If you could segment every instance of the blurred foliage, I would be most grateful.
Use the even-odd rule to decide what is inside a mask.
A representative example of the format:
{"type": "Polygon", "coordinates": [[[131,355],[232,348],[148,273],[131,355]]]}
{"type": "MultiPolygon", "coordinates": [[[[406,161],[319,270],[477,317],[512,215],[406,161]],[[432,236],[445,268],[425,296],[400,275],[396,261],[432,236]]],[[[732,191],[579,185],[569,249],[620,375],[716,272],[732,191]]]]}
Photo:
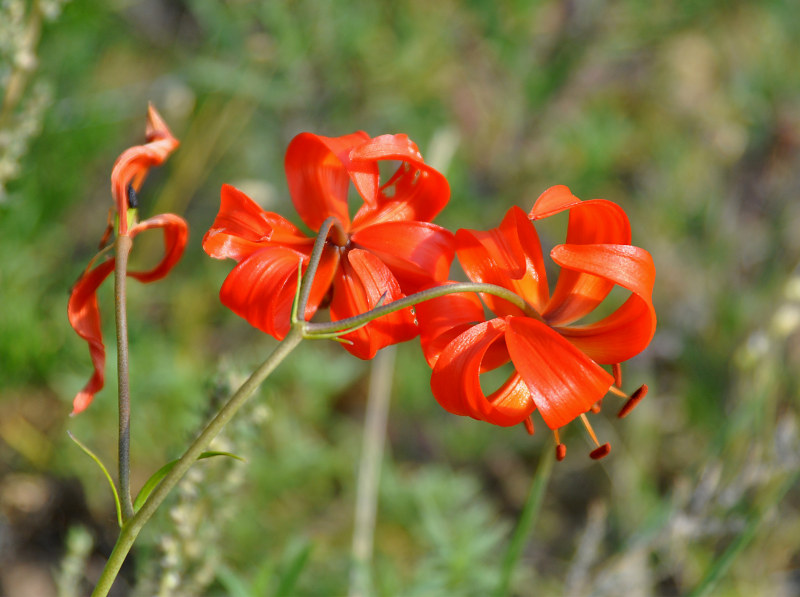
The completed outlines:
{"type": "MultiPolygon", "coordinates": [[[[198,0],[72,0],[56,21],[43,23],[29,90],[45,82],[50,90],[40,133],[20,156],[0,208],[0,578],[5,594],[40,566],[45,588],[74,526],[92,530],[95,569],[113,536],[113,506],[98,473],[65,437],[67,427],[111,463],[115,449],[114,354],[109,354],[108,385],[85,414],[69,421],[70,399],[89,377],[89,355],[66,321],[67,290],[90,258],[106,224],[111,164],[123,149],[142,140],[147,101],[153,101],[183,144],[173,158],[147,181],[140,198],[145,214],[171,210],[185,215],[193,228],[187,255],[168,279],[150,287],[130,284],[134,487],[181,450],[216,402],[218,379],[246,373],[274,344],[218,304],[217,291],[231,264],[210,261],[200,250],[201,237],[214,218],[221,183],[237,184],[269,208],[294,219],[282,169],[282,154],[293,135],[306,130],[324,134],[407,132],[431,163],[446,165],[453,200],[437,221],[452,228],[492,226],[512,203],[527,208],[551,184],[567,184],[580,198],[603,197],[619,202],[631,217],[635,242],[652,252],[658,269],[655,299],[660,325],[652,347],[625,367],[626,388],[648,382],[651,395],[622,423],[605,412],[594,419],[602,440],[612,442],[613,455],[598,465],[583,453],[577,425],[565,430],[570,456],[554,468],[541,515],[515,576],[515,594],[632,595],[788,595],[800,592],[800,522],[798,404],[800,349],[800,242],[800,7],[791,0],[653,3],[636,0],[382,2],[198,0]],[[88,511],[69,483],[76,476],[83,484],[88,511]]],[[[195,524],[210,553],[182,552],[184,579],[194,574],[208,595],[335,595],[346,590],[354,491],[368,364],[356,361],[334,344],[302,345],[255,399],[267,416],[230,429],[228,440],[246,453],[247,463],[230,494],[230,462],[201,462],[191,501],[206,512],[195,524]]],[[[430,396],[427,368],[413,343],[400,349],[380,496],[373,583],[377,595],[487,594],[499,580],[500,555],[525,499],[538,459],[553,446],[540,424],[534,437],[445,414],[430,396]]],[[[121,583],[163,587],[180,562],[164,560],[169,539],[190,533],[169,515],[189,498],[179,491],[144,536],[121,583]]],[[[159,246],[142,237],[131,259],[142,264],[155,260],[159,246]]],[[[110,286],[100,294],[107,332],[113,331],[110,286]]],[[[559,242],[558,231],[544,229],[545,242],[559,242]]]]}

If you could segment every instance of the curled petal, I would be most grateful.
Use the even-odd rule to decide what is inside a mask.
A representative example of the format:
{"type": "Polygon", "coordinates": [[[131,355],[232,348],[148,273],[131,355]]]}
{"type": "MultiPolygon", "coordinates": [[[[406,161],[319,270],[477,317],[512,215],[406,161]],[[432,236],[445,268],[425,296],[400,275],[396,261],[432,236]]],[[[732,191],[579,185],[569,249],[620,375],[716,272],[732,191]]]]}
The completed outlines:
{"type": "MultiPolygon", "coordinates": [[[[573,195],[564,185],[550,188],[539,197],[529,215],[532,220],[542,219],[566,210],[570,211],[566,244],[595,244],[599,243],[622,244],[631,244],[631,231],[628,219],[622,208],[612,202],[600,199],[582,201],[573,195]]],[[[544,318],[554,325],[565,325],[577,320],[591,312],[608,294],[614,286],[600,277],[574,271],[562,271],[550,300],[543,314],[544,318]]]]}
{"type": "MultiPolygon", "coordinates": [[[[522,297],[539,311],[546,304],[548,295],[547,279],[539,239],[534,227],[520,208],[512,207],[507,213],[500,226],[487,231],[459,230],[456,235],[456,249],[459,261],[470,279],[475,282],[490,283],[509,289],[522,297]]],[[[500,315],[522,315],[520,309],[504,300],[490,295],[484,295],[484,299],[491,310],[500,315]]]]}
{"type": "Polygon", "coordinates": [[[416,145],[404,134],[383,135],[370,140],[354,149],[351,155],[353,160],[376,164],[383,160],[400,160],[402,163],[391,178],[381,186],[376,195],[376,201],[370,201],[361,189],[359,189],[366,202],[354,219],[354,226],[358,227],[370,225],[377,222],[397,221],[401,220],[432,221],[448,202],[450,194],[449,184],[443,175],[425,163],[416,145]]]}
{"type": "Polygon", "coordinates": [[[563,244],[554,248],[550,256],[563,268],[600,276],[646,299],[651,299],[655,280],[655,267],[650,253],[639,247],[628,245],[607,244],[579,245],[563,244]]]}
{"type": "Polygon", "coordinates": [[[370,138],[366,133],[358,132],[349,135],[333,138],[306,133],[299,134],[290,142],[285,159],[285,170],[292,200],[301,218],[312,230],[317,231],[326,218],[335,217],[347,231],[350,224],[347,198],[350,180],[352,180],[366,202],[373,205],[376,199],[378,179],[377,163],[363,160],[352,160],[350,156],[352,150],[370,138]]]}
{"type": "MultiPolygon", "coordinates": [[[[385,304],[403,297],[399,284],[386,265],[368,251],[353,249],[342,260],[340,274],[334,278],[334,291],[330,308],[332,320],[336,321],[365,313],[377,305],[382,296],[386,293],[385,304]]],[[[350,352],[361,359],[372,359],[380,348],[414,338],[418,332],[414,315],[410,307],[381,317],[342,338],[353,342],[343,346],[350,352]]]]}
{"type": "Polygon", "coordinates": [[[354,232],[351,238],[354,245],[370,251],[386,264],[395,276],[406,294],[411,294],[420,288],[433,282],[440,282],[447,278],[454,255],[454,235],[442,227],[427,222],[403,221],[375,224],[354,232]]]}
{"type": "MultiPolygon", "coordinates": [[[[256,328],[281,341],[291,328],[291,310],[297,287],[297,273],[300,260],[304,263],[303,272],[307,267],[308,256],[291,248],[269,246],[241,261],[230,273],[223,284],[220,293],[221,302],[256,328]]],[[[323,253],[312,287],[305,313],[306,319],[312,317],[329,288],[338,264],[338,251],[328,250],[323,253]]]]}
{"type": "Polygon", "coordinates": [[[533,221],[546,218],[568,210],[570,214],[570,225],[568,231],[568,242],[578,244],[601,242],[630,244],[630,226],[627,216],[622,208],[613,202],[601,199],[596,199],[583,201],[572,194],[568,187],[560,184],[545,190],[536,201],[528,216],[533,221]]]}
{"type": "Polygon", "coordinates": [[[350,156],[355,160],[395,160],[407,162],[426,167],[422,156],[416,144],[405,134],[387,134],[373,138],[353,149],[350,156]]]}
{"type": "Polygon", "coordinates": [[[507,325],[503,319],[494,319],[470,327],[451,341],[439,356],[434,366],[431,381],[432,392],[440,405],[451,413],[467,416],[501,426],[510,426],[522,422],[535,410],[536,406],[522,378],[515,371],[500,388],[488,396],[484,394],[480,384],[480,372],[487,370],[483,363],[485,355],[495,345],[506,346],[503,340],[507,325]]]}
{"type": "Polygon", "coordinates": [[[188,226],[185,220],[174,214],[160,214],[137,224],[131,228],[130,235],[134,236],[148,229],[163,228],[165,250],[163,259],[153,269],[142,272],[129,271],[128,275],[142,282],[151,282],[162,278],[167,275],[172,268],[180,259],[184,251],[188,237],[188,226]]]}
{"type": "Polygon", "coordinates": [[[298,264],[305,256],[291,249],[280,247],[267,247],[240,262],[227,277],[221,288],[220,297],[222,303],[255,327],[279,340],[283,339],[290,329],[291,306],[295,293],[298,264]]]}
{"type": "Polygon", "coordinates": [[[134,190],[138,191],[150,168],[162,164],[173,150],[180,144],[173,136],[166,124],[153,106],[149,104],[146,131],[147,144],[132,147],[126,150],[119,156],[114,165],[111,176],[111,190],[116,203],[119,216],[120,228],[119,233],[123,235],[127,234],[127,210],[129,206],[128,186],[132,186],[134,190]]]}
{"type": "Polygon", "coordinates": [[[652,301],[652,294],[655,278],[655,267],[651,256],[646,250],[630,245],[561,245],[554,248],[551,254],[553,258],[562,268],[596,275],[630,290],[632,294],[627,301],[612,314],[593,324],[558,328],[559,332],[577,347],[599,363],[619,363],[631,358],[646,348],[655,333],[656,316],[652,301]]]}
{"type": "Polygon", "coordinates": [[[510,357],[516,369],[524,380],[535,404],[548,427],[554,429],[561,427],[589,409],[604,396],[613,382],[613,377],[601,367],[545,324],[531,318],[514,317],[509,319],[506,340],[510,357]]]}
{"type": "Polygon", "coordinates": [[[533,220],[544,218],[553,215],[580,203],[580,199],[573,195],[568,187],[564,185],[556,185],[547,189],[537,198],[531,211],[528,216],[533,220]]]}
{"type": "Polygon", "coordinates": [[[430,367],[434,367],[440,354],[454,338],[474,325],[484,320],[484,309],[480,300],[475,293],[454,293],[418,303],[415,308],[419,324],[421,348],[430,367]]]}
{"type": "MultiPolygon", "coordinates": [[[[82,275],[72,290],[68,305],[68,316],[70,323],[75,330],[88,344],[94,368],[94,372],[89,382],[73,401],[73,415],[82,412],[91,402],[95,394],[102,389],[104,382],[105,351],[102,339],[101,323],[96,294],[99,285],[115,270],[115,259],[110,257],[82,275]]],[[[155,228],[163,228],[165,249],[164,257],[153,269],[142,272],[127,271],[128,275],[145,283],[164,278],[181,257],[185,247],[188,235],[188,226],[182,218],[172,214],[162,214],[141,222],[130,229],[130,236],[134,237],[143,231],[155,228]]]]}
{"type": "Polygon", "coordinates": [[[92,401],[95,394],[103,388],[104,382],[105,348],[103,343],[100,317],[96,293],[99,286],[113,271],[115,266],[115,260],[110,258],[84,273],[72,289],[68,305],[68,317],[72,328],[89,344],[89,350],[94,369],[92,376],[86,385],[74,398],[72,415],[76,415],[86,409],[92,401]]]}
{"type": "Polygon", "coordinates": [[[219,259],[228,258],[240,261],[270,243],[282,245],[312,245],[314,240],[308,238],[296,227],[280,215],[265,211],[254,201],[241,191],[230,185],[222,185],[220,210],[203,240],[203,248],[211,257],[219,259]]]}

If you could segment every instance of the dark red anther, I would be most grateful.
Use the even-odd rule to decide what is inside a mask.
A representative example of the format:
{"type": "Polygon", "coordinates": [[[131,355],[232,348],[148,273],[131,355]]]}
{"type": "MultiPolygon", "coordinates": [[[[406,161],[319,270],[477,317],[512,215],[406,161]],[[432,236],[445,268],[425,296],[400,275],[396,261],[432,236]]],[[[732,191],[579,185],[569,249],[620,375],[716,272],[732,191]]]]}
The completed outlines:
{"type": "Polygon", "coordinates": [[[595,460],[598,460],[603,458],[609,454],[611,450],[609,443],[605,443],[594,450],[590,453],[590,457],[595,460]]]}
{"type": "Polygon", "coordinates": [[[567,449],[565,444],[560,443],[556,445],[556,460],[559,461],[563,461],[566,455],[567,449]]]}
{"type": "Polygon", "coordinates": [[[623,418],[629,414],[646,395],[648,391],[648,386],[644,384],[634,392],[622,407],[618,413],[618,418],[623,418]]]}

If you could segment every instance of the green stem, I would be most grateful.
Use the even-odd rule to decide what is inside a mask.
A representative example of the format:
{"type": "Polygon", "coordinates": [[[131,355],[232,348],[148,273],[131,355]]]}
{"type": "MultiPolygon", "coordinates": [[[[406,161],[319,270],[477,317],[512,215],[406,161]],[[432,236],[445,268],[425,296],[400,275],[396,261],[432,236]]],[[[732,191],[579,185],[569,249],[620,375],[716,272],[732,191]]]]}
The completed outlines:
{"type": "Polygon", "coordinates": [[[302,340],[303,334],[301,328],[293,328],[289,333],[264,362],[256,369],[208,424],[153,492],[139,511],[125,523],[93,593],[92,597],[103,597],[107,595],[125,559],[140,531],[153,515],[172,489],[180,480],[226,424],[255,392],[260,385],[291,352],[302,340]]]}
{"type": "Polygon", "coordinates": [[[117,348],[118,378],[119,432],[118,454],[119,456],[118,469],[123,521],[132,517],[134,513],[133,509],[130,486],[130,402],[128,336],[126,298],[126,285],[128,257],[132,247],[132,240],[130,236],[122,235],[117,238],[116,244],[115,281],[115,305],[117,348]]]}
{"type": "Polygon", "coordinates": [[[521,297],[510,290],[493,284],[466,282],[462,283],[446,284],[425,290],[402,298],[359,315],[345,319],[329,322],[309,323],[304,326],[307,338],[313,338],[362,325],[377,318],[434,298],[456,293],[471,292],[489,294],[502,298],[523,310],[526,315],[541,320],[541,316],[521,297]]]}
{"type": "Polygon", "coordinates": [[[308,268],[303,276],[301,285],[299,291],[295,316],[305,322],[305,310],[316,273],[329,233],[333,228],[335,238],[338,243],[346,243],[346,234],[337,219],[333,217],[329,217],[323,222],[317,235],[313,249],[309,259],[308,268]]]}
{"type": "Polygon", "coordinates": [[[515,529],[503,561],[501,575],[501,580],[495,595],[499,597],[504,597],[511,594],[511,585],[514,572],[537,519],[553,465],[554,460],[553,451],[548,451],[542,457],[532,482],[528,497],[515,529]]]}

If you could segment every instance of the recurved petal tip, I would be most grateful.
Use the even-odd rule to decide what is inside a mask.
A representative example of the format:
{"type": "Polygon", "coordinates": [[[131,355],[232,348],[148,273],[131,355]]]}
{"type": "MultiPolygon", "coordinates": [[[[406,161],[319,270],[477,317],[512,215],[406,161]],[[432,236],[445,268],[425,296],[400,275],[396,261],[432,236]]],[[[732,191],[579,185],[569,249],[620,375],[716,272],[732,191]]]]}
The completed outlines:
{"type": "Polygon", "coordinates": [[[152,103],[148,103],[148,109],[146,129],[146,137],[148,142],[152,141],[159,138],[171,138],[177,145],[177,139],[175,139],[167,125],[152,103]]]}

